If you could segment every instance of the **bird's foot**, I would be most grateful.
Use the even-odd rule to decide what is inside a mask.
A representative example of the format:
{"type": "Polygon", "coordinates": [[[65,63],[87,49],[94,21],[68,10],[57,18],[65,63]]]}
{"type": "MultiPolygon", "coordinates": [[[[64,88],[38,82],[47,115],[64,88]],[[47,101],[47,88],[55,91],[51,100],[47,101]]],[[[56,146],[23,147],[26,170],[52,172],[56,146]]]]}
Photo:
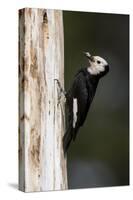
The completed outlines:
{"type": "Polygon", "coordinates": [[[66,93],[64,89],[62,88],[61,84],[58,79],[53,79],[57,82],[58,88],[58,105],[59,105],[61,101],[66,102],[66,93]]]}

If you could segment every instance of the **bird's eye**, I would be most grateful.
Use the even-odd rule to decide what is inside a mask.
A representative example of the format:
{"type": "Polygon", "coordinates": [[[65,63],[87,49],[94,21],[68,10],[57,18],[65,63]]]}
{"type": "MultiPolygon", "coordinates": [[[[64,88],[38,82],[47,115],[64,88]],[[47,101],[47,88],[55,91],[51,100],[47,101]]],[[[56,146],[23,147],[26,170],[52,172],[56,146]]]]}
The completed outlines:
{"type": "Polygon", "coordinates": [[[102,62],[98,60],[97,63],[100,64],[102,62]]]}

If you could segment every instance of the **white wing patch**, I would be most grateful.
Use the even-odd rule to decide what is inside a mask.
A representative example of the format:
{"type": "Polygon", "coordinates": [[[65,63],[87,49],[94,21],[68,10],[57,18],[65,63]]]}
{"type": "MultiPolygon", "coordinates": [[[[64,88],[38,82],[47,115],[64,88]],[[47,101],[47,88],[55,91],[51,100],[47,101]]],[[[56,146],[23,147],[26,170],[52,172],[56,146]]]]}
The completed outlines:
{"type": "Polygon", "coordinates": [[[77,98],[74,98],[73,101],[73,127],[74,129],[77,121],[77,115],[78,107],[77,102],[77,98]]]}

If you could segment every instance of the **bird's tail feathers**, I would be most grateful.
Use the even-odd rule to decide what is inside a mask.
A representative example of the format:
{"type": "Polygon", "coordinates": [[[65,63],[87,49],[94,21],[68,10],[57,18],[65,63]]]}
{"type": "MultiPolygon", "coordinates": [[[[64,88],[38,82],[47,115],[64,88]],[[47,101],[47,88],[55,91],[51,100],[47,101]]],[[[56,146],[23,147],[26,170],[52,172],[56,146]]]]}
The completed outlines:
{"type": "Polygon", "coordinates": [[[63,144],[64,154],[66,154],[72,140],[73,134],[73,129],[71,126],[66,132],[63,138],[63,144]]]}
{"type": "Polygon", "coordinates": [[[73,141],[75,141],[77,135],[78,129],[79,131],[79,126],[77,126],[77,128],[76,126],[74,130],[73,128],[73,141]]]}

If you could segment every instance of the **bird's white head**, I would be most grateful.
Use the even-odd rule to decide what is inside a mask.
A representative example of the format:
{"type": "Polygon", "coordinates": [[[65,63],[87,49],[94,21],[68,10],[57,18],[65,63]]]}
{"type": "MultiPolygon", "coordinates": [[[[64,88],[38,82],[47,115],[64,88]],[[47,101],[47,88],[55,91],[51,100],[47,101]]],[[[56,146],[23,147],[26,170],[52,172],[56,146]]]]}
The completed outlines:
{"type": "Polygon", "coordinates": [[[85,54],[87,57],[89,61],[89,65],[87,69],[89,73],[93,75],[97,75],[101,73],[102,72],[104,72],[108,70],[109,68],[107,61],[99,56],[90,56],[92,55],[88,52],[85,52],[85,54]]]}

